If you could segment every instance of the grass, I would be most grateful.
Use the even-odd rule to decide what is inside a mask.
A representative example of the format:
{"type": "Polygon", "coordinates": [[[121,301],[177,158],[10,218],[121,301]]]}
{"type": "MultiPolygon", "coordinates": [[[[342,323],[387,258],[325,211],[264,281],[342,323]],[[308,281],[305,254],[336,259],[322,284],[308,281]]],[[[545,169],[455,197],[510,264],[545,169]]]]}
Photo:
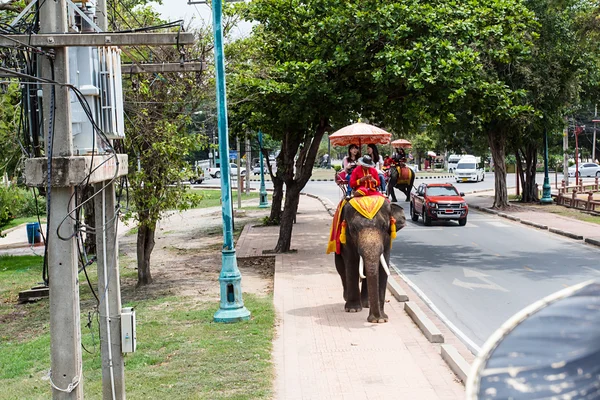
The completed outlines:
{"type": "MultiPolygon", "coordinates": [[[[245,306],[253,312],[251,321],[232,324],[214,324],[212,318],[219,305],[213,301],[207,302],[189,297],[164,294],[148,299],[123,300],[125,306],[136,307],[138,351],[125,357],[125,377],[127,396],[132,399],[266,399],[272,397],[271,387],[273,375],[270,353],[274,331],[274,310],[271,297],[259,297],[244,293],[245,306]]],[[[52,397],[49,382],[44,378],[50,367],[49,307],[47,299],[33,304],[17,305],[15,300],[19,290],[27,289],[41,280],[41,257],[0,257],[0,359],[1,399],[46,399],[52,397]]],[[[101,372],[97,322],[92,313],[91,331],[87,326],[88,312],[93,311],[95,303],[87,285],[81,284],[82,344],[94,354],[83,352],[84,392],[86,399],[102,399],[101,372]]],[[[95,286],[96,274],[90,270],[90,278],[95,286]]]]}
{"type": "MultiPolygon", "coordinates": [[[[197,208],[206,208],[220,206],[221,204],[221,191],[217,190],[193,190],[201,194],[203,198],[197,208]]],[[[242,201],[256,199],[258,199],[260,195],[257,191],[252,191],[247,195],[243,192],[241,195],[242,201]]],[[[234,189],[232,197],[232,201],[235,207],[237,204],[237,193],[234,189]]]]}

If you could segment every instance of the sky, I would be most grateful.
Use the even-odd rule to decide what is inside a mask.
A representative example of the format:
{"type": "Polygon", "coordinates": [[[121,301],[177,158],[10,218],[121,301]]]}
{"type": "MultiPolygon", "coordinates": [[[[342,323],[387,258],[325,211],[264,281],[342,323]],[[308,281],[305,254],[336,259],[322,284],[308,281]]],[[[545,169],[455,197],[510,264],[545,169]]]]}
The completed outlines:
{"type": "MultiPolygon", "coordinates": [[[[208,25],[212,24],[212,9],[206,4],[202,4],[188,5],[188,0],[163,0],[163,4],[152,3],[154,9],[158,11],[164,19],[172,21],[184,18],[186,27],[189,23],[197,27],[205,24],[208,25]]],[[[233,37],[240,37],[245,36],[250,32],[251,28],[249,23],[243,22],[232,31],[233,37]]]]}

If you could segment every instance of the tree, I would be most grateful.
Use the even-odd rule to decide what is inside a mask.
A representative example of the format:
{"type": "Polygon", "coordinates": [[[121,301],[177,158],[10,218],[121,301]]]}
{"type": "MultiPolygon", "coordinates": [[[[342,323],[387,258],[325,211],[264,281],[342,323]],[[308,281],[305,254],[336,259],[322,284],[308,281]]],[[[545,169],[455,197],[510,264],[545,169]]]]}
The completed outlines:
{"type": "MultiPolygon", "coordinates": [[[[155,242],[156,225],[159,219],[173,210],[183,210],[196,204],[200,197],[190,192],[181,184],[188,154],[206,142],[203,135],[192,132],[188,129],[192,114],[205,98],[208,79],[204,73],[197,72],[188,74],[146,74],[134,75],[124,81],[125,110],[127,115],[126,134],[124,146],[129,156],[129,178],[133,208],[127,216],[135,218],[138,224],[137,245],[138,286],[151,283],[150,258],[155,242]]],[[[121,22],[129,29],[146,25],[163,23],[150,7],[139,7],[133,12],[120,5],[113,6],[111,20],[117,29],[121,22]]],[[[182,52],[173,47],[150,52],[145,48],[127,52],[132,62],[157,61],[179,61],[182,52]]],[[[205,59],[201,50],[210,36],[199,33],[197,46],[184,52],[186,59],[205,59]]],[[[133,1],[130,5],[145,4],[140,1],[133,1]]]]}

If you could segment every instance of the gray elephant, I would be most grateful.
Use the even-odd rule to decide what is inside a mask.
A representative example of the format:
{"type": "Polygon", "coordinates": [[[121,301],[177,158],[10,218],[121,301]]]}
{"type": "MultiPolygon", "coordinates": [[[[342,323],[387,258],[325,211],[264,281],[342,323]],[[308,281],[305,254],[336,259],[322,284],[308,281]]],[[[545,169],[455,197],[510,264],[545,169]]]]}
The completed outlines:
{"type": "Polygon", "coordinates": [[[390,177],[388,182],[387,191],[388,195],[392,196],[392,201],[395,202],[397,201],[394,189],[399,189],[406,197],[406,201],[409,201],[410,197],[410,193],[413,187],[416,175],[414,171],[405,164],[401,163],[398,167],[392,167],[390,170],[390,177]]]}
{"type": "Polygon", "coordinates": [[[359,312],[364,307],[369,307],[368,322],[380,323],[389,321],[384,311],[385,296],[389,271],[389,263],[392,234],[393,229],[398,230],[404,227],[406,221],[403,208],[386,200],[372,219],[365,217],[349,203],[345,204],[340,212],[339,221],[344,221],[344,238],[338,245],[338,251],[335,255],[335,264],[342,281],[346,312],[359,312]],[[359,278],[362,278],[362,288],[359,287],[359,278]],[[395,228],[392,226],[395,219],[395,228]]]}

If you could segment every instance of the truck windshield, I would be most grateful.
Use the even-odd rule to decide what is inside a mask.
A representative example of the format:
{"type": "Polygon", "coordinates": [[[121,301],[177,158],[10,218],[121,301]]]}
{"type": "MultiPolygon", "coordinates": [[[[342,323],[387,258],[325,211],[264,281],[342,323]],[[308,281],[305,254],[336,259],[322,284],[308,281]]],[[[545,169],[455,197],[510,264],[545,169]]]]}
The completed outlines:
{"type": "Polygon", "coordinates": [[[457,196],[458,194],[455,188],[451,186],[433,186],[435,187],[431,187],[427,188],[427,195],[430,196],[457,196]]]}
{"type": "Polygon", "coordinates": [[[457,169],[476,169],[476,167],[474,163],[460,163],[457,165],[457,169]]]}

